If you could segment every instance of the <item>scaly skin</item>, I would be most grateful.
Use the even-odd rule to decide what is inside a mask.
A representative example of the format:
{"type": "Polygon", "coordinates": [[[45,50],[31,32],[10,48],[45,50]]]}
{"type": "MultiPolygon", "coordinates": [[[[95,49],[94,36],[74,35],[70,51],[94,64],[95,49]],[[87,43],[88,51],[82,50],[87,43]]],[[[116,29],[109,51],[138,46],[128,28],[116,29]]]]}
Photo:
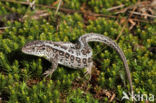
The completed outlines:
{"type": "Polygon", "coordinates": [[[131,88],[131,92],[133,93],[133,90],[131,77],[128,65],[126,59],[126,58],[123,52],[117,44],[111,39],[103,35],[98,34],[94,33],[89,33],[84,35],[83,35],[79,38],[78,43],[74,44],[69,42],[59,42],[45,41],[41,41],[37,40],[26,44],[22,49],[22,53],[23,52],[27,54],[43,57],[44,57],[49,61],[52,63],[52,67],[44,73],[47,76],[52,75],[52,74],[57,68],[58,64],[59,64],[75,69],[79,69],[86,68],[88,74],[91,75],[91,70],[93,65],[92,56],[92,50],[90,46],[89,47],[88,42],[101,42],[111,47],[117,51],[121,58],[124,64],[125,69],[127,74],[129,83],[131,88]]]}

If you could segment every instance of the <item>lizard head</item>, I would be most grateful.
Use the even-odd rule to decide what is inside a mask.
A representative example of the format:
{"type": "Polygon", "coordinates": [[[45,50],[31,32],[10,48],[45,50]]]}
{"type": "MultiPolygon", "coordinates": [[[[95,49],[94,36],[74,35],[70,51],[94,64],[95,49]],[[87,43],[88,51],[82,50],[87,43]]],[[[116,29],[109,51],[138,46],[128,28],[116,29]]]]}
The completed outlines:
{"type": "Polygon", "coordinates": [[[45,45],[43,41],[35,40],[37,41],[33,41],[28,43],[22,48],[22,52],[26,54],[28,54],[38,56],[45,56],[45,45]]]}

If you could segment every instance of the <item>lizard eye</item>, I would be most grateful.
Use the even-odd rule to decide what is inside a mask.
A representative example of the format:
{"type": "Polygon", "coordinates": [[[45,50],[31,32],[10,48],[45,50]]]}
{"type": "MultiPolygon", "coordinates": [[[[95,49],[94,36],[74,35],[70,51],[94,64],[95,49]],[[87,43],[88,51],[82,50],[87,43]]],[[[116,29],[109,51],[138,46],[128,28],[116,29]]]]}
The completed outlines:
{"type": "Polygon", "coordinates": [[[32,50],[35,50],[35,47],[33,47],[32,50]]]}
{"type": "Polygon", "coordinates": [[[42,50],[45,50],[45,47],[43,47],[42,50]]]}

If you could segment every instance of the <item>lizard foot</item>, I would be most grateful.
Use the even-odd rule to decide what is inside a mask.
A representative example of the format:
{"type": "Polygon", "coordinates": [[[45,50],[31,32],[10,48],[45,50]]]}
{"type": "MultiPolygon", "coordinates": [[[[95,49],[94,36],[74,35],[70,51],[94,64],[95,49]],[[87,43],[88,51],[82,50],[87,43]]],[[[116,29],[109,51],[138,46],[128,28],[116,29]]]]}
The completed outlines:
{"type": "Polygon", "coordinates": [[[50,76],[50,79],[53,73],[53,69],[52,71],[51,69],[46,71],[42,74],[46,77],[50,76]]]}
{"type": "Polygon", "coordinates": [[[89,76],[89,80],[88,78],[89,82],[91,79],[91,75],[87,70],[84,75],[84,77],[85,77],[89,76]]]}
{"type": "Polygon", "coordinates": [[[85,76],[89,76],[89,80],[90,82],[92,75],[91,77],[92,72],[93,62],[91,62],[88,66],[87,68],[86,66],[86,71],[84,76],[87,77],[85,76]]]}

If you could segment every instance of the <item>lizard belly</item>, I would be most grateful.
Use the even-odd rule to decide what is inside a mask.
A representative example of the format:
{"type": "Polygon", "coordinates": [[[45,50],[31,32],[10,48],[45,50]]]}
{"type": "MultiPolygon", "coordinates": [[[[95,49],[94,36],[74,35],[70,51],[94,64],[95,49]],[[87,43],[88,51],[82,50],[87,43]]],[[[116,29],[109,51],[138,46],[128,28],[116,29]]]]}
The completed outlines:
{"type": "Polygon", "coordinates": [[[65,58],[59,58],[61,59],[57,62],[60,64],[70,68],[76,69],[80,69],[86,67],[80,63],[74,62],[76,61],[71,61],[65,58]]]}
{"type": "Polygon", "coordinates": [[[84,57],[79,58],[81,57],[75,57],[73,61],[71,58],[67,59],[69,58],[60,57],[58,63],[65,66],[75,69],[81,69],[87,67],[90,61],[89,62],[90,58],[87,57],[86,59],[86,57],[82,58],[84,57]]]}
{"type": "Polygon", "coordinates": [[[65,66],[75,69],[79,69],[87,67],[90,62],[91,62],[91,58],[92,54],[91,49],[90,52],[86,52],[84,55],[83,52],[81,50],[73,49],[69,48],[71,49],[67,49],[66,51],[61,51],[63,52],[62,54],[60,50],[59,54],[60,54],[58,58],[58,63],[65,66]]]}

